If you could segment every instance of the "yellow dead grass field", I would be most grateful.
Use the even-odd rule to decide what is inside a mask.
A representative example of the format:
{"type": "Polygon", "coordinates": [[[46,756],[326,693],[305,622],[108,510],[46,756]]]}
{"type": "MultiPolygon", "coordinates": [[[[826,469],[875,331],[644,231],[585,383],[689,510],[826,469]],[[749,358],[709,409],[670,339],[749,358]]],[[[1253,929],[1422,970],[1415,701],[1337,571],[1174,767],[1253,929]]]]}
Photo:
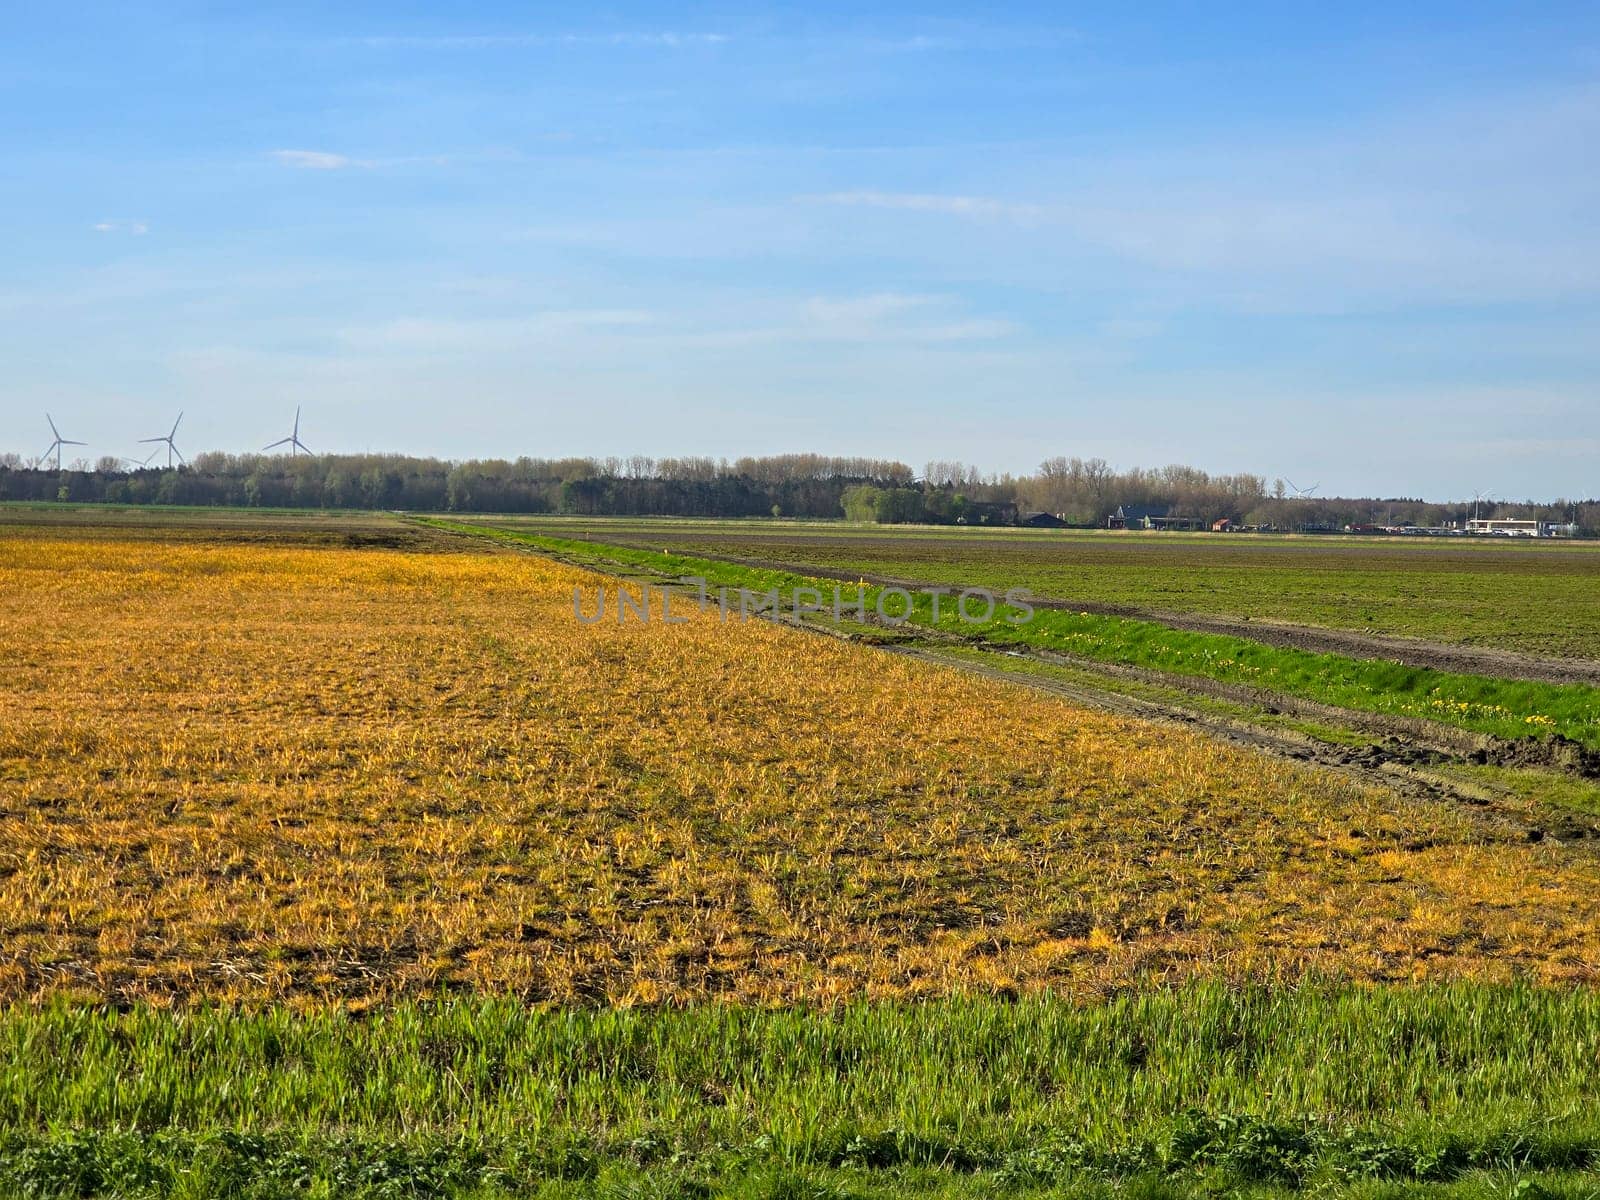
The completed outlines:
{"type": "Polygon", "coordinates": [[[1458,811],[1409,803],[1172,731],[1093,713],[1003,685],[768,625],[578,625],[570,590],[593,576],[509,552],[444,554],[34,538],[0,540],[0,998],[66,993],[122,999],[370,1001],[470,987],[552,1001],[676,1002],[709,997],[768,1002],[1056,987],[1083,990],[1198,974],[1590,978],[1600,957],[1600,893],[1589,853],[1501,838],[1458,811]]]}

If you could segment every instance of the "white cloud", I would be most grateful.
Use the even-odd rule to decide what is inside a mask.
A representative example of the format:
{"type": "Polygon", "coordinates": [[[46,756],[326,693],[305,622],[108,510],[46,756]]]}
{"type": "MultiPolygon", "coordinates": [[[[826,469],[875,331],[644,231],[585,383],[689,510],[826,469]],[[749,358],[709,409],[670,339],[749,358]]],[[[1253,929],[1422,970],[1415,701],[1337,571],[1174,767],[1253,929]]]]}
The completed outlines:
{"type": "Polygon", "coordinates": [[[558,47],[655,47],[677,49],[720,46],[734,41],[771,47],[876,54],[939,52],[992,52],[1058,49],[1082,42],[1082,35],[1073,29],[1057,28],[995,27],[969,23],[943,21],[917,33],[875,35],[844,32],[738,35],[712,31],[634,30],[551,33],[515,32],[420,35],[377,35],[337,39],[335,44],[380,49],[470,50],[558,47]]]}
{"type": "Polygon", "coordinates": [[[351,169],[386,169],[418,166],[444,167],[459,163],[482,162],[515,162],[521,157],[515,150],[493,148],[478,151],[443,154],[421,154],[371,158],[356,158],[339,153],[294,149],[282,149],[269,152],[269,157],[284,166],[304,170],[335,171],[351,169]]]}
{"type": "MultiPolygon", "coordinates": [[[[1157,287],[1169,299],[1255,312],[1330,311],[1431,302],[1502,303],[1591,295],[1600,289],[1600,240],[1590,219],[1600,180],[1587,149],[1600,134],[1600,86],[1549,89],[1382,118],[1357,127],[1244,139],[1220,139],[1089,158],[1061,155],[991,156],[983,161],[984,190],[933,192],[861,189],[793,197],[800,202],[961,220],[984,227],[983,234],[926,244],[926,254],[1032,280],[1071,270],[1076,278],[1114,278],[1125,287],[1157,287]]],[[[883,237],[884,229],[864,221],[851,232],[860,240],[883,237]]],[[[923,230],[896,228],[894,239],[927,236],[923,230]]]]}
{"type": "Polygon", "coordinates": [[[91,228],[96,232],[104,234],[122,233],[132,236],[143,236],[149,232],[149,225],[143,220],[109,219],[95,223],[91,228]]]}
{"type": "Polygon", "coordinates": [[[934,343],[1003,339],[1018,332],[1016,325],[1002,319],[965,317],[956,313],[957,302],[949,296],[882,292],[843,298],[815,297],[804,303],[800,325],[792,329],[772,331],[778,339],[802,341],[907,342],[934,343]]]}
{"type": "Polygon", "coordinates": [[[829,325],[875,322],[913,310],[925,308],[945,302],[942,296],[885,292],[863,296],[838,299],[816,297],[806,302],[807,317],[820,324],[829,325]]]}
{"type": "Polygon", "coordinates": [[[625,309],[551,309],[513,317],[458,318],[405,317],[373,325],[354,327],[341,331],[340,340],[347,349],[379,353],[453,354],[508,350],[536,343],[567,340],[582,334],[631,329],[652,324],[657,318],[649,311],[625,309]]]}
{"type": "Polygon", "coordinates": [[[281,164],[299,169],[320,170],[338,170],[367,164],[341,154],[319,151],[296,149],[278,149],[270,152],[270,156],[281,164]]]}
{"type": "Polygon", "coordinates": [[[423,49],[460,50],[572,46],[657,47],[675,49],[721,45],[731,40],[728,35],[711,32],[649,31],[620,31],[609,33],[441,35],[431,36],[373,36],[356,39],[359,44],[373,49],[423,49]]]}
{"type": "Polygon", "coordinates": [[[828,40],[837,47],[885,53],[918,52],[997,52],[1060,49],[1081,43],[1082,35],[1073,29],[990,26],[966,22],[940,21],[929,31],[895,37],[836,37],[828,40]]]}
{"type": "Polygon", "coordinates": [[[851,296],[773,297],[746,300],[743,306],[719,303],[660,311],[602,307],[534,310],[512,315],[415,315],[343,328],[336,337],[342,354],[394,362],[436,362],[470,358],[480,365],[493,359],[519,362],[525,355],[573,362],[624,360],[671,362],[700,351],[735,348],[840,346],[907,347],[994,343],[1023,331],[1006,319],[967,312],[957,297],[882,291],[851,296]]]}
{"type": "Polygon", "coordinates": [[[896,157],[859,155],[850,168],[869,185],[820,193],[791,191],[792,202],[838,209],[827,231],[863,254],[884,246],[951,270],[981,272],[989,280],[1049,286],[1053,279],[1157,296],[1165,303],[1260,313],[1338,312],[1438,303],[1516,303],[1594,295],[1600,288],[1600,237],[1590,216],[1600,195],[1600,176],[1589,148],[1600,135],[1600,84],[1550,86],[1384,112],[1358,122],[1302,123],[1287,131],[1202,134],[1080,153],[1048,142],[971,148],[965,157],[905,158],[920,176],[936,161],[945,180],[937,190],[874,184],[905,178],[896,157]],[[972,226],[970,234],[942,237],[926,226],[939,218],[972,226]]]}
{"type": "Polygon", "coordinates": [[[800,199],[822,204],[932,213],[968,217],[1023,219],[1036,218],[1045,211],[1041,206],[1008,202],[984,196],[923,193],[886,192],[871,190],[857,190],[804,197],[800,199]]]}

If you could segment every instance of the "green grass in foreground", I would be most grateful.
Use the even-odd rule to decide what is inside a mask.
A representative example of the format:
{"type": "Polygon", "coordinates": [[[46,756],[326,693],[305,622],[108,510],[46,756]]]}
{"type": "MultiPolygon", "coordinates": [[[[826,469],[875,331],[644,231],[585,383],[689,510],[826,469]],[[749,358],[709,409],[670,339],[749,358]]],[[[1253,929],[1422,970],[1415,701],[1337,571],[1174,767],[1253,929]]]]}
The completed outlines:
{"type": "MultiPolygon", "coordinates": [[[[921,595],[910,612],[910,623],[1003,645],[1026,645],[1113,664],[1127,665],[1279,693],[1359,711],[1426,720],[1505,739],[1558,734],[1600,749],[1600,689],[1583,685],[1561,685],[1440,672],[1377,659],[1359,659],[1272,646],[1242,638],[1177,630],[1155,622],[1038,608],[1027,624],[1011,625],[1004,610],[984,625],[964,622],[954,613],[955,597],[945,597],[939,622],[932,621],[932,598],[921,595]]],[[[508,531],[475,524],[428,519],[425,524],[538,549],[676,576],[706,578],[709,587],[745,588],[758,594],[777,589],[788,611],[796,588],[816,588],[830,607],[836,581],[664,553],[508,531]]],[[[866,587],[868,612],[875,610],[882,589],[866,587]]],[[[889,598],[885,611],[900,616],[899,598],[889,598]]],[[[854,585],[844,585],[846,605],[855,595],[854,585]]]]}
{"type": "Polygon", "coordinates": [[[1401,1185],[1453,1184],[1440,1194],[1500,1195],[1537,1173],[1547,1195],[1600,1193],[1600,1141],[1600,992],[1463,984],[1411,989],[1319,986],[1235,990],[1209,984],[1120,996],[1088,1007],[1044,995],[1018,1001],[960,998],[918,1005],[864,1003],[831,1010],[530,1010],[508,1001],[458,1001],[368,1014],[14,1008],[0,1017],[0,1195],[350,1196],[818,1196],[1052,1194],[1188,1195],[1239,1187],[1394,1194],[1401,1185]]]}

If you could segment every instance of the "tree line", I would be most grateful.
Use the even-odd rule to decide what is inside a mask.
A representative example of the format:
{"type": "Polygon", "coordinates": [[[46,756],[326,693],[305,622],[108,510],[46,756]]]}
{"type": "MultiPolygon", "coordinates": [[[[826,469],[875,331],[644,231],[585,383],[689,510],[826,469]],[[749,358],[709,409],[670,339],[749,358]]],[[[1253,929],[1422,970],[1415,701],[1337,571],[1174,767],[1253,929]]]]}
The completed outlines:
{"type": "Polygon", "coordinates": [[[881,523],[1012,523],[1028,512],[1046,512],[1070,525],[1101,528],[1120,507],[1137,506],[1206,523],[1225,518],[1238,524],[1277,528],[1341,528],[1345,526],[1443,526],[1476,515],[1530,517],[1600,535],[1600,501],[1435,503],[1413,498],[1324,498],[1293,495],[1285,482],[1251,474],[1214,475],[1186,465],[1118,470],[1100,458],[1052,457],[1030,475],[992,474],[962,462],[930,461],[920,474],[898,460],[804,454],[726,459],[628,457],[449,461],[398,455],[276,456],[211,452],[175,469],[129,468],[121,460],[75,461],[61,470],[0,454],[0,500],[182,505],[651,516],[840,518],[881,523]]]}
{"type": "Polygon", "coordinates": [[[706,458],[587,458],[448,461],[397,455],[235,455],[213,452],[175,469],[128,468],[118,459],[71,463],[61,470],[24,462],[15,455],[0,456],[0,500],[21,500],[218,506],[633,515],[840,517],[842,491],[856,483],[902,488],[914,479],[914,471],[903,463],[865,458],[797,454],[725,461],[706,458]]]}

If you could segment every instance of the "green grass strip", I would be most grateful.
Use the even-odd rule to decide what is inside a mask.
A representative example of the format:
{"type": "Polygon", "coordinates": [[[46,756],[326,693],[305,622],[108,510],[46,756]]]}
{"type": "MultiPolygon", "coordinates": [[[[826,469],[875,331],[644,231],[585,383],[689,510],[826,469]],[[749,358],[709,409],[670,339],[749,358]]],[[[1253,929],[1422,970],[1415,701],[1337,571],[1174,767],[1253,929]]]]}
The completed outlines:
{"type": "Polygon", "coordinates": [[[1474,1172],[1586,1172],[1600,1164],[1600,992],[1511,985],[1253,988],[1200,984],[1079,1004],[1057,997],[949,999],[921,1004],[864,1003],[827,1010],[757,1010],[713,1005],[681,1010],[539,1010],[488,999],[399,1007],[359,1017],[335,1011],[14,1008],[0,1015],[0,1193],[39,1195],[521,1195],[558,1183],[573,1193],[654,1175],[741,1194],[780,1179],[862,1183],[921,1170],[961,1191],[963,1178],[1023,1191],[1143,1179],[1254,1183],[1282,1189],[1470,1179],[1474,1172]]]}
{"type": "MultiPolygon", "coordinates": [[[[1133,666],[1260,689],[1354,710],[1390,716],[1421,719],[1503,739],[1559,735],[1600,750],[1600,689],[1580,684],[1563,685],[1443,672],[1379,659],[1361,659],[1268,645],[1241,638],[1176,630],[1156,622],[1040,608],[1025,625],[1009,624],[1004,611],[982,625],[962,621],[955,611],[955,596],[944,597],[939,621],[933,621],[932,598],[915,594],[909,623],[996,643],[1052,650],[1110,664],[1133,666]]],[[[817,589],[831,608],[836,581],[673,554],[516,532],[468,523],[423,518],[425,525],[546,551],[669,575],[703,577],[711,588],[747,589],[760,595],[777,589],[786,609],[792,611],[795,588],[817,589]]],[[[884,589],[865,586],[867,610],[873,612],[884,589]]],[[[885,610],[900,616],[899,598],[889,597],[885,610]]],[[[855,598],[856,585],[843,585],[846,605],[855,598]]]]}

